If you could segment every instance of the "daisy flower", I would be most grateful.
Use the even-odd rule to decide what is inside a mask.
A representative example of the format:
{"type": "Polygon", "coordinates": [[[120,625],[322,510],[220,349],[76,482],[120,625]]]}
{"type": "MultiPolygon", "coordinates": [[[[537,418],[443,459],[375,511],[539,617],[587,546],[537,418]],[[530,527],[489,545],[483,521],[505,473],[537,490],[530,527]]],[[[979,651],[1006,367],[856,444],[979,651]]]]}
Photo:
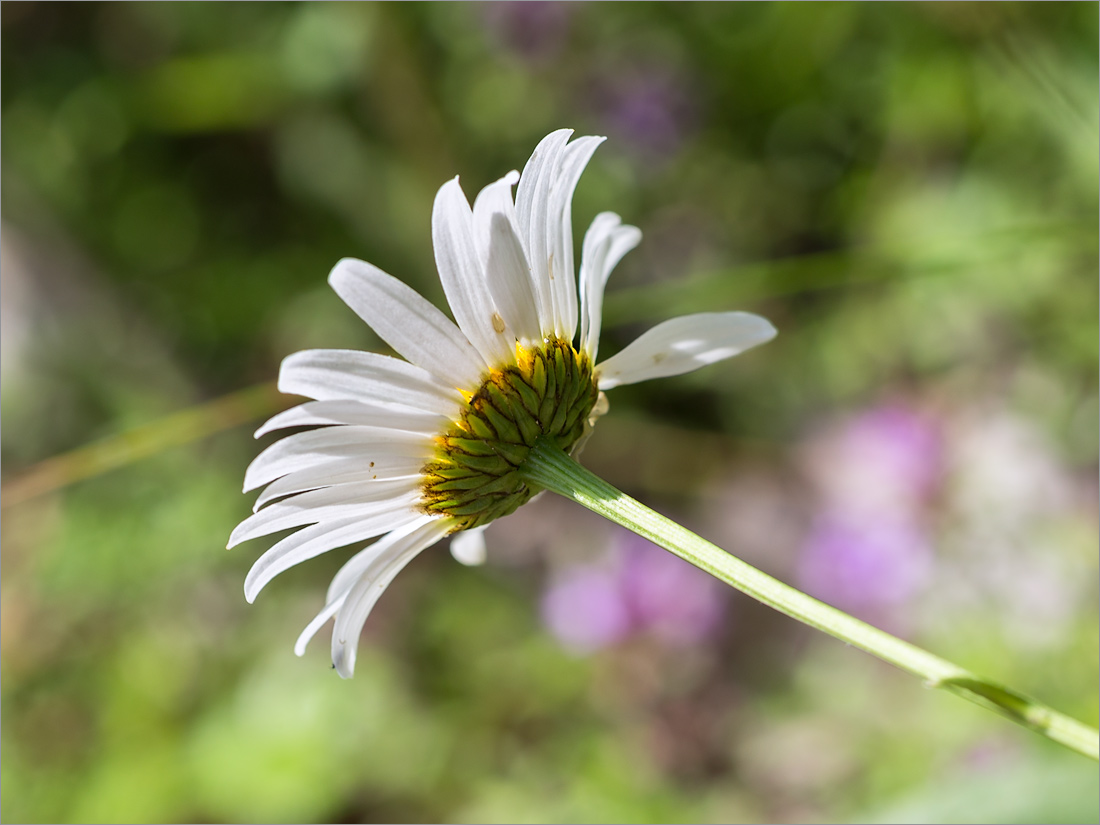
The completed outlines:
{"type": "Polygon", "coordinates": [[[572,130],[555,131],[540,142],[520,175],[515,170],[480,191],[471,208],[456,178],[443,185],[435,198],[431,232],[439,275],[455,322],[404,283],[366,262],[344,258],[328,278],[338,295],[403,358],[349,350],[308,350],[286,357],[280,369],[279,390],[314,399],[273,417],[255,435],[286,428],[315,427],[277,440],[254,460],[246,472],[245,491],[263,487],[252,514],[234,530],[228,546],[286,530],[295,530],[264,553],[246,576],[245,593],[250,603],[272,578],[296,564],[339,547],[379,537],[340,568],[329,588],[326,605],[300,636],[295,649],[300,656],[316,631],[333,617],[332,663],[343,678],[352,676],[359,635],[374,604],[399,571],[419,553],[450,534],[452,554],[462,562],[477,563],[486,555],[482,532],[490,522],[512,512],[538,492],[519,472],[536,440],[547,439],[574,456],[607,406],[604,392],[619,385],[688,372],[769,340],[776,331],[764,318],[741,312],[701,313],[660,323],[613,357],[597,363],[604,286],[613,268],[641,239],[640,231],[608,211],[597,216],[584,236],[579,275],[575,276],[570,202],[581,174],[603,137],[571,138],[572,130]]]}

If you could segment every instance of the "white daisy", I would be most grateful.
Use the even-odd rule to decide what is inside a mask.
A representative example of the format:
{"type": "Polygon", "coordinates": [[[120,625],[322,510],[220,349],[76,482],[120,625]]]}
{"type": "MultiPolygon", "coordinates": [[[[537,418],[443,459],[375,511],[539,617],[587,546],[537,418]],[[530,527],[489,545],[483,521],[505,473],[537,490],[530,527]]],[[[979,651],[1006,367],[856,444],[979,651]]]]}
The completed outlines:
{"type": "Polygon", "coordinates": [[[332,581],[324,608],[302,633],[294,650],[300,655],[319,627],[335,616],[331,659],[342,677],[352,676],[359,636],[368,614],[387,585],[414,556],[452,532],[451,553],[468,564],[484,559],[483,529],[494,519],[510,513],[537,493],[516,472],[537,438],[550,438],[573,455],[606,405],[603,391],[622,384],[683,373],[739,353],[774,336],[776,330],[763,317],[737,312],[695,314],[660,323],[613,357],[596,364],[604,288],[611,270],[640,240],[641,232],[612,213],[598,214],[584,238],[579,276],[580,308],[574,274],[570,203],[579,177],[602,137],[580,137],[570,143],[571,130],[558,130],[541,141],[520,175],[513,171],[480,192],[471,208],[456,178],[439,189],[433,209],[432,234],[438,271],[455,323],[408,286],[368,263],[345,258],[332,271],[328,280],[341,298],[403,358],[349,350],[309,350],[287,357],[280,368],[279,390],[315,399],[273,417],[255,435],[291,427],[319,427],[285,437],[262,452],[246,470],[245,491],[266,485],[251,515],[234,530],[229,545],[295,528],[259,558],[246,577],[245,594],[250,603],[272,578],[296,564],[336,548],[381,536],[345,564],[332,581]]]}

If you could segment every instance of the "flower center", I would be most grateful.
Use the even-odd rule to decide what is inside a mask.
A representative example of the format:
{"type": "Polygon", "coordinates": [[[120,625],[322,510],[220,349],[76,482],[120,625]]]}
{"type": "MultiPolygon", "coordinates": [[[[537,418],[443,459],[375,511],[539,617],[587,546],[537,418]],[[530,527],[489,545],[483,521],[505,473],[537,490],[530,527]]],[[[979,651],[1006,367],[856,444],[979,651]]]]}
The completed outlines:
{"type": "Polygon", "coordinates": [[[421,507],[425,513],[451,516],[458,521],[457,530],[481,526],[516,510],[537,492],[529,487],[517,473],[538,437],[554,438],[558,446],[568,453],[580,438],[598,395],[590,359],[566,342],[550,338],[539,348],[529,351],[517,345],[517,364],[492,370],[481,386],[473,393],[458,420],[436,439],[438,446],[435,458],[422,469],[423,477],[421,507]]]}

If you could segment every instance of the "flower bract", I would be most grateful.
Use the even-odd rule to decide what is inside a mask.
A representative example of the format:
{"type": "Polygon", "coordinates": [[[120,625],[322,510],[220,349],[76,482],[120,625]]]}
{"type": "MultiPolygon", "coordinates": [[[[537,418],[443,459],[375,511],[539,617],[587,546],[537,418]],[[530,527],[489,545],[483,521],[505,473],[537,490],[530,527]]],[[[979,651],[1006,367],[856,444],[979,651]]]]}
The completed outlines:
{"type": "Polygon", "coordinates": [[[536,493],[517,472],[537,439],[549,439],[574,456],[607,406],[604,392],[618,385],[688,372],[771,339],[776,331],[766,319],[742,312],[701,313],[662,322],[606,361],[597,361],[604,287],[613,268],[641,240],[641,232],[608,211],[597,216],[584,236],[579,271],[575,273],[570,204],[578,179],[603,137],[571,138],[572,130],[558,130],[541,140],[521,174],[513,171],[481,190],[471,207],[456,178],[444,184],[436,196],[432,218],[432,238],[439,275],[454,321],[402,282],[366,262],[345,258],[334,267],[328,280],[340,297],[401,357],[347,350],[308,350],[286,357],[280,371],[279,390],[313,399],[277,415],[257,431],[257,437],[279,429],[312,427],[277,440],[254,460],[246,472],[245,491],[263,487],[252,514],[234,530],[229,545],[293,529],[260,557],[246,577],[245,594],[250,602],[274,576],[303,561],[342,546],[377,539],[343,565],[330,584],[325,607],[301,634],[295,649],[300,655],[316,631],[333,617],[332,660],[341,677],[352,676],[360,631],[380,594],[413,557],[451,533],[451,551],[461,562],[476,563],[485,558],[484,529],[491,521],[514,511],[536,493]]]}

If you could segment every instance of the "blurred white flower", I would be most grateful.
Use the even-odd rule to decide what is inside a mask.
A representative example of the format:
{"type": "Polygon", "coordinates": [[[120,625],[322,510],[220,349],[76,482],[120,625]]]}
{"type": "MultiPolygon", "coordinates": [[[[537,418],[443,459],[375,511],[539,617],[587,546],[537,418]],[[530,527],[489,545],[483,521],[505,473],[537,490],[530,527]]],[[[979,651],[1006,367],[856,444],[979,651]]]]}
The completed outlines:
{"type": "Polygon", "coordinates": [[[405,360],[367,352],[331,350],[302,351],[283,360],[279,389],[315,400],[274,416],[256,435],[287,427],[320,426],[278,441],[254,459],[245,476],[245,491],[266,485],[251,516],[234,529],[229,546],[287,529],[297,529],[262,555],[246,578],[245,593],[250,602],[274,576],[303,561],[344,545],[383,536],[349,560],[331,582],[326,605],[297,640],[298,655],[321,625],[335,616],[331,658],[340,676],[351,677],[361,628],[384,588],[413,557],[448,534],[466,530],[452,541],[452,553],[466,563],[484,559],[483,528],[492,520],[515,510],[535,493],[516,472],[537,438],[550,438],[573,454],[606,406],[603,391],[622,384],[688,372],[769,340],[776,332],[767,320],[745,313],[704,313],[665,321],[610,358],[596,365],[604,287],[611,271],[642,235],[611,212],[598,215],[585,235],[579,277],[580,304],[574,276],[571,201],[579,177],[602,138],[585,136],[570,142],[571,130],[558,130],[541,141],[520,175],[514,171],[479,192],[472,209],[455,178],[438,190],[432,220],[435,261],[456,324],[409,287],[368,263],[345,258],[328,279],[341,298],[405,360]]]}
{"type": "Polygon", "coordinates": [[[900,403],[889,403],[867,409],[833,425],[808,442],[802,451],[803,465],[825,506],[868,519],[887,517],[908,519],[921,509],[942,475],[942,444],[936,423],[927,416],[900,403]]]}
{"type": "Polygon", "coordinates": [[[713,634],[725,613],[727,591],[718,580],[642,537],[625,530],[615,531],[616,540],[599,562],[568,566],[553,579],[542,599],[542,619],[551,632],[566,648],[584,654],[610,645],[636,634],[650,633],[671,646],[695,646],[713,634]]]}
{"type": "Polygon", "coordinates": [[[907,603],[924,590],[933,575],[934,555],[926,527],[926,504],[942,478],[942,445],[936,422],[903,404],[890,403],[866,409],[822,431],[802,449],[803,466],[816,491],[817,508],[801,549],[797,573],[801,586],[813,595],[876,624],[902,629],[907,603]]]}
{"type": "Polygon", "coordinates": [[[1075,506],[1073,479],[1039,429],[1026,419],[989,403],[965,412],[954,422],[949,434],[950,460],[943,546],[949,550],[949,566],[936,589],[936,602],[929,607],[930,621],[958,621],[958,615],[969,612],[998,618],[1004,635],[1019,647],[1046,647],[1063,638],[1086,592],[1095,585],[1095,523],[1075,506]]]}

